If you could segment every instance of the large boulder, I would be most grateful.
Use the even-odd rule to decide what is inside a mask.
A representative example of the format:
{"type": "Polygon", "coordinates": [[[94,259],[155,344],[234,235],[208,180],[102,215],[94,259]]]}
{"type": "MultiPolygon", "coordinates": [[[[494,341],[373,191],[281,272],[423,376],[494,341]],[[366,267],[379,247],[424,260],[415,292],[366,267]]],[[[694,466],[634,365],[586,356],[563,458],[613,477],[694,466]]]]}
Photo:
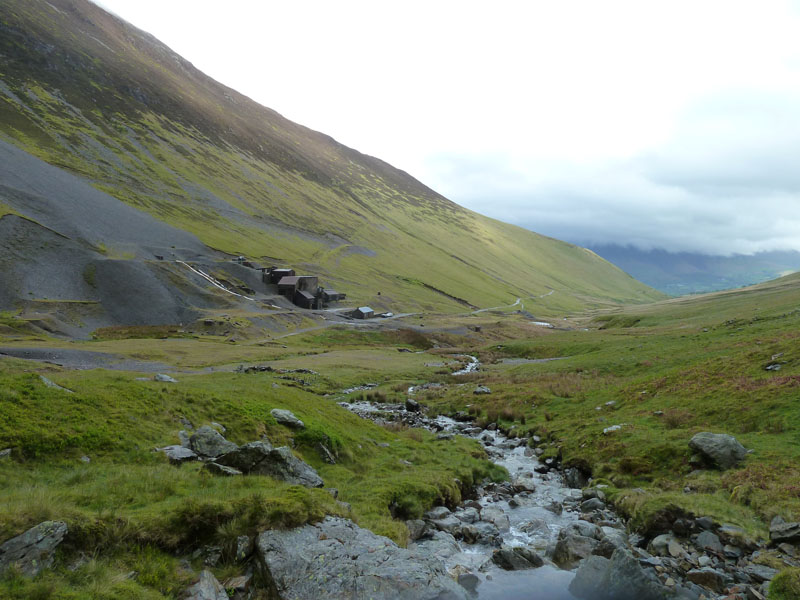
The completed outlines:
{"type": "Polygon", "coordinates": [[[190,437],[189,441],[190,449],[200,456],[207,458],[215,458],[222,455],[237,449],[237,445],[225,439],[220,433],[210,426],[206,425],[201,427],[190,437]]]}
{"type": "Polygon", "coordinates": [[[45,521],[16,537],[9,539],[0,546],[0,574],[13,566],[25,575],[33,577],[52,565],[56,548],[62,541],[68,530],[66,523],[58,521],[45,521]]]}
{"type": "Polygon", "coordinates": [[[261,441],[246,444],[218,458],[214,462],[237,470],[246,474],[267,475],[292,484],[302,485],[306,487],[323,487],[324,483],[322,479],[312,467],[295,456],[288,447],[273,448],[269,442],[261,441]]]}
{"type": "Polygon", "coordinates": [[[701,432],[692,437],[689,443],[689,447],[700,455],[703,460],[708,466],[725,470],[735,466],[744,459],[748,450],[738,442],[733,436],[726,434],[716,434],[708,432],[701,432]]]}
{"type": "Polygon", "coordinates": [[[234,468],[244,473],[249,473],[261,462],[267,458],[274,448],[268,441],[263,440],[245,444],[231,451],[216,458],[214,462],[229,467],[234,468]]]}
{"type": "Polygon", "coordinates": [[[448,575],[442,562],[429,556],[419,556],[414,551],[401,548],[390,540],[357,526],[350,520],[328,516],[323,522],[286,531],[270,530],[259,535],[256,546],[259,564],[269,597],[279,597],[284,600],[433,600],[467,600],[466,592],[448,575]]]}
{"type": "Polygon", "coordinates": [[[644,570],[633,556],[624,549],[617,549],[610,559],[594,556],[582,562],[569,588],[570,592],[577,597],[588,600],[663,600],[675,597],[674,592],[660,583],[654,573],[644,570]]]}
{"type": "Polygon", "coordinates": [[[305,427],[304,422],[295,416],[291,411],[284,409],[276,409],[271,409],[270,413],[277,422],[288,427],[298,429],[302,429],[305,427]]]}

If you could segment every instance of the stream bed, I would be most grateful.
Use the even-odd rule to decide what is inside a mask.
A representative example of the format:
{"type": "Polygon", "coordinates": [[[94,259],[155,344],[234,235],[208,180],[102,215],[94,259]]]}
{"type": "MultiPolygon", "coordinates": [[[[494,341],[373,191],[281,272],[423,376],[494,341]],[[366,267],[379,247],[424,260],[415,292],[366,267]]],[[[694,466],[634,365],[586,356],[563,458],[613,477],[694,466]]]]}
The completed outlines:
{"type": "MultiPolygon", "coordinates": [[[[702,599],[758,600],[766,596],[769,581],[778,570],[755,562],[765,546],[749,539],[739,527],[717,523],[708,517],[680,516],[662,532],[651,533],[648,538],[628,533],[622,520],[606,502],[602,484],[591,488],[585,476],[573,467],[562,470],[553,458],[539,459],[547,443],[534,435],[529,438],[508,438],[493,424],[478,428],[467,413],[429,417],[415,398],[416,391],[443,387],[439,382],[410,387],[404,404],[375,404],[362,400],[346,401],[347,395],[365,387],[346,390],[338,403],[355,414],[380,424],[398,423],[430,430],[443,442],[458,434],[479,440],[491,461],[509,471],[509,481],[500,483],[482,482],[473,489],[471,497],[451,510],[443,506],[433,508],[420,519],[406,521],[410,534],[409,550],[418,553],[418,560],[440,560],[453,578],[477,600],[562,600],[623,598],[627,600],[702,599]]],[[[456,375],[470,373],[481,367],[477,357],[459,355],[469,361],[456,375]]],[[[475,393],[491,393],[485,386],[478,386],[475,393]]]]}
{"type": "Polygon", "coordinates": [[[402,422],[434,431],[443,439],[456,434],[465,435],[479,440],[492,461],[506,469],[511,477],[511,483],[480,485],[476,490],[477,499],[468,500],[451,512],[441,506],[426,515],[427,531],[410,544],[409,548],[429,551],[442,560],[449,572],[455,575],[471,575],[477,599],[486,600],[575,600],[568,588],[575,572],[560,569],[551,564],[523,570],[505,570],[491,561],[495,551],[501,547],[524,547],[533,549],[543,556],[552,553],[560,531],[580,519],[581,491],[567,487],[560,473],[540,463],[534,450],[526,445],[523,440],[509,439],[496,430],[484,430],[445,416],[430,419],[404,405],[394,404],[375,404],[365,401],[339,402],[344,407],[361,416],[379,423],[402,422]]]}

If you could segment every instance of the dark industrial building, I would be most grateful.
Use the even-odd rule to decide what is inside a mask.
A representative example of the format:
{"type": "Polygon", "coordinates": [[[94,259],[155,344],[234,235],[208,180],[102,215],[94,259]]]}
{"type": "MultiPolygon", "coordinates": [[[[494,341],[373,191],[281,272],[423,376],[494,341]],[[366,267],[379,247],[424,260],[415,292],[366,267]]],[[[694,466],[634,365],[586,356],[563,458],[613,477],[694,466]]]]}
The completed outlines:
{"type": "Polygon", "coordinates": [[[294,295],[293,299],[293,303],[301,308],[312,309],[318,308],[318,301],[316,296],[309,292],[302,290],[297,290],[294,295]]]}
{"type": "Polygon", "coordinates": [[[324,303],[335,302],[343,300],[346,298],[346,294],[337,292],[336,290],[330,289],[323,289],[321,292],[321,298],[324,303]]]}
{"type": "Polygon", "coordinates": [[[295,272],[294,269],[269,267],[263,271],[262,278],[263,282],[269,284],[278,284],[282,278],[295,276],[295,272]]]}

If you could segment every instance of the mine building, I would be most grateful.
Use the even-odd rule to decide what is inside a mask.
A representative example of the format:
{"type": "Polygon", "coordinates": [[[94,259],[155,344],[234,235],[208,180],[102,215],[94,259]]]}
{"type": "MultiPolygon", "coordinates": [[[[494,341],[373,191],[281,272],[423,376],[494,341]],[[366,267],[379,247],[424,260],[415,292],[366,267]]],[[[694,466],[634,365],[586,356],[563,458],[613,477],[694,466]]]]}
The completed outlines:
{"type": "Polygon", "coordinates": [[[359,307],[353,312],[353,317],[360,319],[369,319],[374,317],[374,311],[372,308],[365,306],[359,307]]]}
{"type": "Polygon", "coordinates": [[[269,267],[263,271],[262,279],[264,283],[271,284],[278,284],[283,277],[292,277],[296,274],[294,269],[269,267]]]}
{"type": "Polygon", "coordinates": [[[346,294],[337,292],[336,290],[330,289],[322,289],[320,293],[321,298],[324,303],[335,302],[343,300],[346,298],[346,294]]]}
{"type": "Polygon", "coordinates": [[[293,301],[294,304],[302,308],[309,309],[314,309],[318,308],[318,301],[316,297],[313,293],[303,290],[296,290],[294,294],[293,301]]]}

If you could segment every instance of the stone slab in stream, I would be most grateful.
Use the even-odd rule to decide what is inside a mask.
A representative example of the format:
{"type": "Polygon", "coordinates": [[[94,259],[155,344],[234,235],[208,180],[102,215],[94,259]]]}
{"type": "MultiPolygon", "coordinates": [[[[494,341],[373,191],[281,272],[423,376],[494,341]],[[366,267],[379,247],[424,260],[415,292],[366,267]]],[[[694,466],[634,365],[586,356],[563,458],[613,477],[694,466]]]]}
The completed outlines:
{"type": "Polygon", "coordinates": [[[270,593],[284,600],[467,600],[467,592],[448,575],[442,562],[429,555],[401,548],[390,540],[359,527],[349,520],[335,517],[328,517],[321,522],[287,531],[270,530],[260,534],[257,540],[257,553],[263,578],[267,582],[270,593]]]}

